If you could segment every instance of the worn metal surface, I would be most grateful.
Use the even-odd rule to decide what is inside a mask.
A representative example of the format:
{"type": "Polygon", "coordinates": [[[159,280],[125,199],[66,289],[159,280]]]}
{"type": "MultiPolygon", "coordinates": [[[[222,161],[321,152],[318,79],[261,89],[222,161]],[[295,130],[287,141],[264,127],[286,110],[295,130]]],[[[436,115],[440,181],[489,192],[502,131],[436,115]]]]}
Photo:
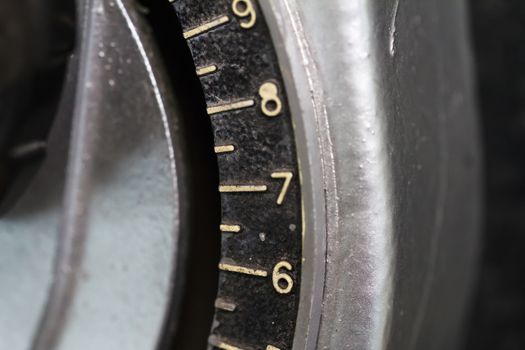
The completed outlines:
{"type": "Polygon", "coordinates": [[[174,108],[163,82],[154,48],[145,45],[148,34],[130,1],[93,0],[79,3],[81,10],[81,42],[78,80],[70,81],[70,91],[76,98],[69,152],[69,118],[72,102],[70,98],[50,140],[50,155],[26,196],[9,216],[0,221],[1,260],[0,348],[17,350],[30,349],[155,349],[159,341],[178,276],[174,271],[180,267],[177,258],[180,228],[184,223],[184,192],[179,190],[180,171],[177,164],[180,154],[177,144],[174,108]]]}
{"type": "Polygon", "coordinates": [[[312,178],[313,192],[320,186],[325,190],[325,198],[318,197],[306,207],[307,224],[304,250],[303,281],[314,281],[303,287],[295,349],[434,349],[453,348],[456,344],[466,303],[476,255],[480,196],[478,138],[473,101],[463,2],[450,1],[332,2],[327,6],[323,1],[270,1],[265,8],[266,18],[272,18],[274,39],[281,40],[280,58],[293,74],[286,75],[292,107],[302,113],[292,113],[297,124],[301,170],[305,174],[322,172],[322,181],[312,178]],[[325,256],[318,236],[326,238],[327,252],[325,256]],[[324,229],[312,230],[326,221],[324,229]],[[292,102],[294,91],[298,102],[292,102]]]}

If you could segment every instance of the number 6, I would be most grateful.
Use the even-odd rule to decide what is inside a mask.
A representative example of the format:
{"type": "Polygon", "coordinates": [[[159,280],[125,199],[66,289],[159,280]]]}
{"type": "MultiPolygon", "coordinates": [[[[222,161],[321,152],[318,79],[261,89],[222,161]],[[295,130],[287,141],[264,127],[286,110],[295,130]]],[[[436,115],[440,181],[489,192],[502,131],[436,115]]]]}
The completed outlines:
{"type": "Polygon", "coordinates": [[[286,294],[290,293],[293,287],[293,280],[291,276],[279,270],[283,269],[283,268],[289,271],[292,271],[292,266],[289,262],[281,261],[275,265],[272,275],[272,280],[274,288],[278,293],[282,294],[286,294]],[[280,286],[285,283],[285,286],[280,286]]]}

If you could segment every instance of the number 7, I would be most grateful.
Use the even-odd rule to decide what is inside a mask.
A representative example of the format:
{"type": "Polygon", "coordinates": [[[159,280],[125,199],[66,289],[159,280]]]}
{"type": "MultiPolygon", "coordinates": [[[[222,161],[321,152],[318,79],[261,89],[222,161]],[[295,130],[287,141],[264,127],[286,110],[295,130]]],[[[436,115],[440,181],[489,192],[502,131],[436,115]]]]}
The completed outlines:
{"type": "Polygon", "coordinates": [[[284,179],[283,185],[280,193],[276,201],[278,205],[281,205],[283,202],[289,188],[291,181],[293,177],[293,173],[291,172],[275,172],[270,175],[274,179],[284,179]]]}

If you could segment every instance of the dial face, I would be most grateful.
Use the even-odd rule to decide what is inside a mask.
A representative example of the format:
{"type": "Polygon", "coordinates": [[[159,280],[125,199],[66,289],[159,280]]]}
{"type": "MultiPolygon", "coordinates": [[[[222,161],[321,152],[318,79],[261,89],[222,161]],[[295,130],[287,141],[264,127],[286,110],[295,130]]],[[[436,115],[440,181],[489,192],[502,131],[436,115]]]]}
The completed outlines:
{"type": "Polygon", "coordinates": [[[207,111],[212,124],[219,170],[222,216],[220,228],[222,243],[218,292],[215,304],[216,310],[209,340],[210,348],[227,350],[246,349],[284,350],[292,348],[300,291],[302,233],[302,218],[300,184],[291,116],[277,59],[269,31],[257,2],[253,0],[172,0],[173,5],[183,28],[183,34],[191,51],[207,104],[207,111]]]}

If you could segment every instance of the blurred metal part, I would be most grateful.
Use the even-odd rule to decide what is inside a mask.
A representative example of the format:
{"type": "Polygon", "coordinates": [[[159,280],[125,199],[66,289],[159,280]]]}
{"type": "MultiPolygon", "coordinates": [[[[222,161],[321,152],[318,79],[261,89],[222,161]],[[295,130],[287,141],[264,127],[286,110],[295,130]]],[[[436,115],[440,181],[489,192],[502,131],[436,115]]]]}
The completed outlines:
{"type": "Polygon", "coordinates": [[[26,189],[39,166],[46,151],[45,144],[58,107],[66,72],[66,65],[74,45],[75,27],[75,2],[70,0],[21,0],[17,1],[3,1],[0,6],[0,215],[12,207],[26,189]],[[32,148],[32,152],[19,153],[15,151],[38,143],[44,147],[32,148]]]}
{"type": "Polygon", "coordinates": [[[1,1],[0,7],[0,91],[32,70],[42,64],[49,43],[48,12],[50,10],[47,2],[31,0],[20,0],[18,1],[1,1]]]}
{"type": "Polygon", "coordinates": [[[30,348],[33,335],[36,330],[48,296],[48,290],[53,280],[53,264],[58,243],[58,234],[63,207],[64,183],[67,164],[70,130],[76,83],[76,65],[72,64],[67,78],[66,89],[47,143],[48,156],[24,194],[12,209],[0,219],[0,348],[5,349],[24,350],[30,348]]]}
{"type": "Polygon", "coordinates": [[[49,0],[45,1],[33,0],[18,0],[16,1],[1,1],[0,6],[0,92],[17,81],[30,77],[35,71],[48,68],[60,62],[64,62],[71,50],[74,39],[74,33],[71,29],[75,20],[71,18],[74,2],[70,0],[49,0]]]}
{"type": "Polygon", "coordinates": [[[306,220],[302,296],[294,349],[454,349],[458,344],[476,261],[481,207],[480,154],[464,1],[353,1],[335,0],[328,3],[320,1],[275,0],[262,4],[279,47],[295,118],[304,191],[306,220]]]}
{"type": "MultiPolygon", "coordinates": [[[[77,54],[79,71],[78,80],[69,80],[68,87],[76,96],[68,163],[68,112],[60,115],[49,142],[49,156],[29,191],[0,223],[0,284],[2,291],[0,302],[0,348],[16,350],[82,349],[156,349],[174,292],[180,228],[184,223],[184,195],[179,189],[180,173],[175,122],[174,106],[159,70],[155,48],[149,46],[149,35],[131,1],[89,0],[78,2],[82,15],[79,22],[82,45],[77,54]]],[[[69,112],[73,101],[69,100],[63,110],[69,112]]]]}

